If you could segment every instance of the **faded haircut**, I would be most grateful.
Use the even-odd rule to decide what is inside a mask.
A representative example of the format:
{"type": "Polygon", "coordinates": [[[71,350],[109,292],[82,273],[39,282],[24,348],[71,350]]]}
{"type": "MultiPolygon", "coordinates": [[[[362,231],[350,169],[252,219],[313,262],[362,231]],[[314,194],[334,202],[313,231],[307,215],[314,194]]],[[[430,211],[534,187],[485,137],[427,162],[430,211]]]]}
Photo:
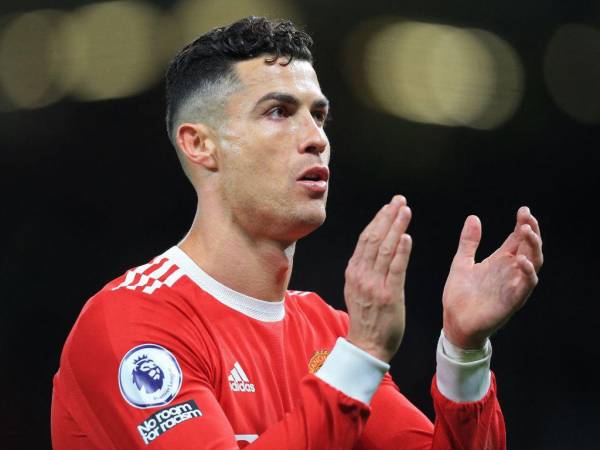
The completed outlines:
{"type": "Polygon", "coordinates": [[[292,22],[287,20],[272,20],[262,17],[250,16],[226,26],[216,28],[201,36],[183,48],[175,57],[169,66],[166,75],[166,122],[169,138],[175,146],[177,129],[180,124],[186,122],[202,122],[214,127],[221,122],[225,105],[230,95],[240,87],[240,82],[234,69],[234,63],[264,55],[267,63],[274,63],[281,57],[287,57],[287,65],[294,59],[314,62],[310,49],[313,43],[312,38],[305,32],[296,28],[292,22]]]}

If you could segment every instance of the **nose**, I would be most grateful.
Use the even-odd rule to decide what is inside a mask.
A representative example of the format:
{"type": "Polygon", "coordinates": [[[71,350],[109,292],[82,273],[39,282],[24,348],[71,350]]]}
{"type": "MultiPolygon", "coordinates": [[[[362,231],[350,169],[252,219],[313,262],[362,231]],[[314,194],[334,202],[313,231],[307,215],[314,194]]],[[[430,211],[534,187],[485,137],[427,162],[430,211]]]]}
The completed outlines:
{"type": "Polygon", "coordinates": [[[301,132],[302,139],[300,143],[299,150],[302,153],[308,153],[321,154],[327,149],[329,142],[324,129],[315,119],[309,111],[302,119],[302,134],[301,132]]]}

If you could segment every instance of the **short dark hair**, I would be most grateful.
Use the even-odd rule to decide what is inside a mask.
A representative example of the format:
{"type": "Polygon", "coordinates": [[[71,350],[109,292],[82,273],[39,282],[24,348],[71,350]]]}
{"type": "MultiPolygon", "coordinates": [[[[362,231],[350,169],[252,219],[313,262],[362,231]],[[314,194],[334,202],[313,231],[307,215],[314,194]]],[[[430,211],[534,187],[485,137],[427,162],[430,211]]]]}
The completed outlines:
{"type": "Polygon", "coordinates": [[[171,62],[166,73],[166,100],[167,110],[166,114],[167,130],[172,141],[178,114],[183,105],[195,94],[201,91],[209,91],[220,83],[237,79],[233,66],[237,62],[269,54],[268,63],[274,63],[281,57],[288,57],[287,64],[295,58],[313,63],[313,58],[310,49],[313,43],[312,38],[305,32],[298,29],[290,20],[270,20],[264,17],[249,16],[224,27],[216,28],[199,37],[182,49],[171,62]]]}

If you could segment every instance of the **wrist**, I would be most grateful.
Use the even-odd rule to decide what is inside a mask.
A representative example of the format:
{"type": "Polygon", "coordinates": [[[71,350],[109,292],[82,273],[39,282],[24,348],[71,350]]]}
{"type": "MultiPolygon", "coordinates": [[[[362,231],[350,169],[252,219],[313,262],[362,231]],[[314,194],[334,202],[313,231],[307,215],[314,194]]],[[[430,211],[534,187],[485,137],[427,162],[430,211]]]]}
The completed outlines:
{"type": "Polygon", "coordinates": [[[440,339],[441,346],[440,348],[446,356],[455,361],[461,363],[468,363],[484,359],[491,354],[491,344],[488,338],[482,347],[478,349],[465,349],[452,344],[447,338],[443,330],[442,329],[440,339]]]}
{"type": "Polygon", "coordinates": [[[488,391],[491,381],[490,363],[492,351],[490,341],[486,341],[485,349],[477,350],[465,350],[454,346],[450,344],[442,331],[438,344],[436,360],[437,360],[436,380],[439,391],[447,398],[455,402],[473,402],[482,399],[488,391]]]}
{"type": "Polygon", "coordinates": [[[389,364],[381,361],[340,337],[338,338],[334,347],[322,366],[315,374],[319,378],[331,386],[343,392],[347,395],[368,404],[379,386],[384,376],[390,368],[389,364]]]}
{"type": "Polygon", "coordinates": [[[390,352],[382,348],[372,344],[367,344],[361,341],[350,336],[346,336],[345,340],[354,346],[367,353],[377,359],[386,363],[390,362],[396,351],[390,352]]]}
{"type": "Polygon", "coordinates": [[[488,341],[488,336],[480,335],[468,335],[461,333],[457,332],[450,327],[445,325],[443,328],[443,334],[445,338],[448,342],[454,346],[464,350],[479,350],[483,349],[488,341]]]}

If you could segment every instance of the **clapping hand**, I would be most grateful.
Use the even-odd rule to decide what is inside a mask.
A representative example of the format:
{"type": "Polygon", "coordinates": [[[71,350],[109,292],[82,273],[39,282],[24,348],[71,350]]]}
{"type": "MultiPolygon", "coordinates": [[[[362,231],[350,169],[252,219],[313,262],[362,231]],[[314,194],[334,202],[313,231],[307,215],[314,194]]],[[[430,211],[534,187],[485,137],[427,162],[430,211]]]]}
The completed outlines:
{"type": "Polygon", "coordinates": [[[543,263],[542,241],[538,222],[527,207],[521,207],[518,211],[514,230],[497,250],[479,263],[475,263],[475,254],[481,239],[482,229],[480,220],[475,216],[469,216],[466,220],[460,238],[458,249],[452,263],[443,294],[443,312],[444,332],[451,343],[465,349],[480,348],[488,337],[504,325],[514,313],[523,307],[538,282],[538,273],[543,263]]]}
{"type": "Polygon", "coordinates": [[[394,197],[390,203],[384,206],[360,235],[356,248],[346,270],[346,280],[344,292],[350,320],[348,337],[349,341],[383,361],[389,362],[400,346],[405,328],[404,286],[407,267],[411,251],[412,241],[406,231],[411,219],[411,212],[404,197],[399,195],[394,197]]]}

